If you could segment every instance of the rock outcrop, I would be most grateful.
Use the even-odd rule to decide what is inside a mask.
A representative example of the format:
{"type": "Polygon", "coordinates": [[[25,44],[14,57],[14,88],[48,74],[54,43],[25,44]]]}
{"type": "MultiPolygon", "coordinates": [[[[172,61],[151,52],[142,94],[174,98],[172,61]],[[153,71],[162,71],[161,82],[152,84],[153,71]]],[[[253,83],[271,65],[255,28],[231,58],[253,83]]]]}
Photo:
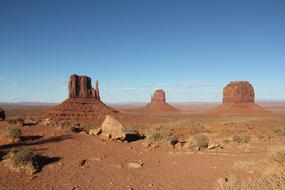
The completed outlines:
{"type": "Polygon", "coordinates": [[[107,114],[112,115],[118,112],[114,109],[105,105],[100,99],[98,81],[96,81],[96,85],[95,90],[92,86],[92,82],[90,77],[85,76],[71,75],[69,81],[68,88],[69,98],[60,104],[56,106],[49,109],[43,114],[44,118],[50,118],[54,120],[75,121],[81,123],[86,123],[91,122],[94,124],[101,124],[107,114]]]}
{"type": "Polygon", "coordinates": [[[5,112],[1,107],[0,109],[0,121],[4,121],[5,119],[5,112]]]}
{"type": "Polygon", "coordinates": [[[253,86],[248,82],[246,81],[233,81],[235,82],[231,82],[224,88],[223,95],[223,104],[220,106],[214,109],[214,113],[221,115],[267,115],[272,113],[268,111],[259,106],[260,105],[255,104],[255,95],[253,86]]]}
{"type": "Polygon", "coordinates": [[[255,99],[255,95],[253,87],[249,82],[245,81],[234,81],[236,82],[232,82],[229,84],[224,88],[223,97],[223,103],[254,103],[255,99]]]}
{"type": "Polygon", "coordinates": [[[166,104],[166,99],[165,92],[161,89],[155,91],[151,98],[151,102],[149,104],[148,103],[144,109],[149,112],[163,112],[178,111],[175,108],[167,103],[166,104]]]}
{"type": "Polygon", "coordinates": [[[96,86],[95,90],[92,86],[91,82],[91,78],[86,76],[79,76],[75,74],[70,77],[68,86],[69,92],[69,98],[82,98],[95,99],[100,100],[98,84],[98,79],[96,82],[96,86]]]}
{"type": "Polygon", "coordinates": [[[102,131],[101,135],[105,137],[107,137],[113,139],[113,140],[120,139],[122,140],[126,138],[126,134],[125,130],[120,122],[118,121],[114,118],[108,115],[107,115],[101,127],[101,131],[102,131]]]}
{"type": "Polygon", "coordinates": [[[152,96],[151,98],[151,102],[166,102],[165,92],[161,89],[160,90],[156,90],[152,96]]]}

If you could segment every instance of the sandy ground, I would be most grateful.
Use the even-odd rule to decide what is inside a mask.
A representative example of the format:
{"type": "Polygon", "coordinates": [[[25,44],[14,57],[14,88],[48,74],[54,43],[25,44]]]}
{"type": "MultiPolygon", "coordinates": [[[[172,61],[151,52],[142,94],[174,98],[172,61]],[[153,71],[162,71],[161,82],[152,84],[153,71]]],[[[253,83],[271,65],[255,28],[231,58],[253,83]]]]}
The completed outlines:
{"type": "MultiPolygon", "coordinates": [[[[208,113],[206,108],[200,106],[196,109],[192,106],[191,111],[171,114],[149,114],[132,111],[132,109],[122,111],[131,115],[123,123],[128,126],[143,131],[153,128],[159,128],[166,131],[171,131],[178,135],[181,140],[186,140],[190,136],[200,132],[207,134],[213,143],[236,134],[243,134],[251,136],[251,144],[240,144],[233,142],[224,146],[224,150],[218,151],[193,152],[186,150],[177,150],[166,144],[162,144],[158,147],[152,147],[144,148],[141,144],[143,140],[126,143],[127,142],[104,140],[97,136],[91,136],[85,133],[74,133],[67,130],[57,129],[53,126],[45,126],[37,125],[20,127],[25,137],[24,143],[10,143],[5,138],[0,139],[0,151],[7,150],[14,148],[24,148],[32,150],[48,158],[41,172],[31,175],[21,172],[12,170],[1,160],[0,165],[0,189],[56,189],[125,189],[188,189],[192,190],[215,189],[217,180],[228,176],[234,163],[240,160],[260,160],[265,158],[267,151],[273,147],[283,146],[285,138],[278,136],[278,130],[285,126],[285,107],[278,107],[276,115],[268,117],[217,117],[208,113]],[[128,163],[135,162],[144,164],[141,168],[128,168],[128,163]],[[256,139],[261,136],[269,136],[271,140],[262,142],[256,139]]],[[[0,135],[6,124],[1,122],[0,135]]]]}

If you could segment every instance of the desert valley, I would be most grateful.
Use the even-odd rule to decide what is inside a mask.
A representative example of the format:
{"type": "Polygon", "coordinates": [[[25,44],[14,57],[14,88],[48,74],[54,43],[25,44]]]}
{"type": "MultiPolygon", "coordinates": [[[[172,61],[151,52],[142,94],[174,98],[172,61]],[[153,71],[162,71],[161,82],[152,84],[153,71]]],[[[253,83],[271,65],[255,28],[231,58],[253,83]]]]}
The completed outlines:
{"type": "Polygon", "coordinates": [[[285,0],[0,0],[0,190],[285,190],[285,34],[285,0]]]}
{"type": "Polygon", "coordinates": [[[158,90],[152,95],[151,102],[144,107],[140,107],[136,105],[106,105],[100,100],[98,80],[94,90],[90,78],[86,76],[72,75],[69,80],[68,90],[69,98],[60,104],[55,106],[27,105],[1,105],[1,132],[2,136],[0,141],[1,161],[1,175],[0,179],[1,189],[154,189],[262,189],[284,189],[285,121],[285,103],[280,102],[276,103],[271,102],[256,104],[253,86],[248,82],[242,81],[232,82],[224,88],[224,97],[221,105],[204,103],[171,105],[166,102],[166,93],[162,90],[158,90]]]}

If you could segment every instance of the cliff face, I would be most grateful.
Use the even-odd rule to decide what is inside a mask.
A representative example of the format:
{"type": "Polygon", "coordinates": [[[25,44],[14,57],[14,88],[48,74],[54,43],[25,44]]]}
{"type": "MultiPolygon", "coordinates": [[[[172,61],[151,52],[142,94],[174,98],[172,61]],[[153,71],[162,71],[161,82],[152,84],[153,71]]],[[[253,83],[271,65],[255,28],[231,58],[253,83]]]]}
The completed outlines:
{"type": "Polygon", "coordinates": [[[78,98],[91,99],[95,99],[100,100],[98,85],[98,81],[96,81],[96,87],[95,89],[92,87],[91,78],[86,76],[80,76],[73,74],[75,75],[70,76],[68,87],[69,91],[69,98],[78,98]]]}
{"type": "Polygon", "coordinates": [[[253,87],[249,82],[245,81],[234,81],[236,82],[232,82],[229,84],[224,88],[223,99],[223,103],[254,103],[255,99],[255,95],[253,87]]]}
{"type": "Polygon", "coordinates": [[[166,102],[165,93],[161,88],[160,90],[156,90],[153,95],[151,99],[151,102],[166,102]]]}

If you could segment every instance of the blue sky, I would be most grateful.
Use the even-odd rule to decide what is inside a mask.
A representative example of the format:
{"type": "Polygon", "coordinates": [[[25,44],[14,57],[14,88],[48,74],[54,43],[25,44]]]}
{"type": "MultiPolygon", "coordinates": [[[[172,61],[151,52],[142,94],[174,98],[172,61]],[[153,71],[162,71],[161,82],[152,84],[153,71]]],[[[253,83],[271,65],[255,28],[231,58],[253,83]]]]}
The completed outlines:
{"type": "Polygon", "coordinates": [[[221,101],[223,86],[234,80],[248,80],[254,85],[256,93],[256,100],[285,100],[285,94],[285,52],[285,1],[279,0],[172,0],[102,0],[98,1],[76,0],[0,0],[0,102],[36,101],[49,102],[60,102],[67,98],[67,81],[70,75],[74,73],[91,76],[94,82],[98,78],[100,91],[103,101],[108,102],[144,102],[149,101],[151,93],[158,88],[166,89],[168,101],[173,102],[206,101],[221,101]]]}

